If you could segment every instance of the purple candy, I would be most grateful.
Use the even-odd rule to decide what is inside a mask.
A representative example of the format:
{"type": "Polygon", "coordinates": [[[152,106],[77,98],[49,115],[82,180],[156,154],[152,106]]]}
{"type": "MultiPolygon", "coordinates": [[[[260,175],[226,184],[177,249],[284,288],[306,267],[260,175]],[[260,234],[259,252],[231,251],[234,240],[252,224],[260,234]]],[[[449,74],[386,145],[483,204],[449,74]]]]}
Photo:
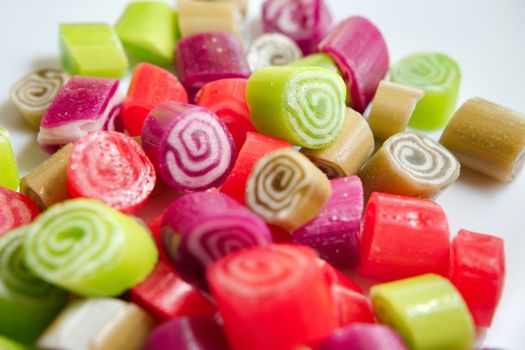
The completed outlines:
{"type": "Polygon", "coordinates": [[[311,247],[318,251],[320,257],[337,267],[341,268],[354,267],[359,263],[359,239],[360,225],[363,212],[363,187],[360,179],[356,176],[348,177],[331,180],[332,192],[331,197],[319,215],[304,226],[292,233],[294,243],[306,245],[311,247]]]}
{"type": "Polygon", "coordinates": [[[220,186],[225,180],[234,164],[237,155],[233,139],[229,131],[221,119],[212,112],[202,107],[174,102],[167,102],[154,108],[145,120],[142,131],[142,147],[155,166],[159,175],[166,184],[181,192],[198,191],[220,186]]]}
{"type": "Polygon", "coordinates": [[[321,350],[345,350],[349,349],[356,350],[408,350],[401,338],[396,332],[389,328],[379,324],[355,323],[340,329],[337,329],[322,342],[318,349],[321,350]]]}
{"type": "Polygon", "coordinates": [[[67,143],[73,142],[91,132],[103,130],[110,120],[115,117],[115,111],[120,110],[120,105],[123,99],[122,95],[118,93],[119,80],[100,78],[75,76],[69,80],[55,98],[42,118],[38,139],[39,144],[47,151],[51,153],[67,143]]]}

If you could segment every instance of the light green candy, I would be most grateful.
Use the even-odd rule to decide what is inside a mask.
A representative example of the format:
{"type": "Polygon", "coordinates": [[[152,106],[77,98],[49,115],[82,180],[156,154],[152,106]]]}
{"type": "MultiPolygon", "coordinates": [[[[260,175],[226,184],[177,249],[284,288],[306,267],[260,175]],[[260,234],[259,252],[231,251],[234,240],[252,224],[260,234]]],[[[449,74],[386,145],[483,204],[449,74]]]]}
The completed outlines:
{"type": "Polygon", "coordinates": [[[17,165],[13,151],[11,145],[11,143],[8,132],[5,128],[0,128],[0,186],[8,188],[15,191],[18,189],[19,183],[19,174],[17,165]]]}
{"type": "Polygon", "coordinates": [[[21,342],[33,342],[56,316],[66,303],[68,298],[68,293],[36,277],[27,267],[24,261],[22,246],[24,237],[27,233],[28,226],[24,226],[0,237],[0,333],[21,342]]]}
{"type": "Polygon", "coordinates": [[[143,280],[152,270],[157,260],[158,254],[155,244],[146,228],[135,219],[125,215],[97,201],[89,199],[73,199],[54,205],[35,219],[30,226],[24,243],[25,259],[28,266],[33,272],[45,280],[82,296],[116,296],[143,280]]]}
{"type": "Polygon", "coordinates": [[[60,40],[63,65],[66,70],[73,75],[94,76],[103,77],[120,78],[126,74],[128,67],[128,61],[124,49],[114,28],[106,24],[60,24],[60,40]]]}
{"type": "Polygon", "coordinates": [[[397,83],[404,85],[422,89],[424,92],[424,96],[418,103],[410,121],[409,125],[415,128],[429,130],[441,128],[445,126],[453,114],[455,110],[461,79],[461,72],[459,67],[455,61],[449,57],[441,53],[433,52],[424,52],[411,55],[404,58],[393,66],[390,71],[390,80],[397,83]]]}
{"type": "Polygon", "coordinates": [[[313,67],[298,67],[285,66],[263,68],[254,72],[248,80],[247,89],[247,100],[249,105],[251,118],[258,132],[288,140],[295,145],[313,149],[324,148],[334,141],[342,128],[346,109],[345,105],[346,87],[344,82],[338,74],[323,68],[313,67]]]}
{"type": "Polygon", "coordinates": [[[466,305],[460,294],[448,279],[434,274],[428,274],[374,286],[370,292],[374,312],[379,321],[392,327],[401,335],[410,350],[471,350],[474,340],[474,327],[472,318],[466,305]]]}
{"type": "Polygon", "coordinates": [[[337,74],[342,75],[338,67],[332,58],[328,54],[322,53],[314,53],[295,61],[288,64],[288,66],[305,67],[318,67],[327,69],[337,74]]]}
{"type": "Polygon", "coordinates": [[[16,342],[5,337],[1,336],[0,337],[0,349],[3,350],[35,350],[34,348],[23,345],[16,342]]]}
{"type": "Polygon", "coordinates": [[[158,1],[131,2],[121,17],[116,26],[116,30],[123,44],[131,59],[134,63],[143,62],[149,62],[153,64],[164,66],[170,66],[173,61],[173,56],[176,42],[179,36],[178,34],[177,15],[168,4],[158,1]]]}

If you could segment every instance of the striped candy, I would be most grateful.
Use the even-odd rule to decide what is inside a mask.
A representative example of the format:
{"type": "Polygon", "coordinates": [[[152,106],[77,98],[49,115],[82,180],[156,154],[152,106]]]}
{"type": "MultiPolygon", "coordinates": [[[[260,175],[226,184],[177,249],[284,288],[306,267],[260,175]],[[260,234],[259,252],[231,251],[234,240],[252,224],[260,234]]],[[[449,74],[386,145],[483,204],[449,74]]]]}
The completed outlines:
{"type": "Polygon", "coordinates": [[[20,193],[15,192],[4,187],[0,187],[0,236],[5,233],[15,228],[31,222],[40,212],[40,211],[34,202],[28,197],[20,193]]]}

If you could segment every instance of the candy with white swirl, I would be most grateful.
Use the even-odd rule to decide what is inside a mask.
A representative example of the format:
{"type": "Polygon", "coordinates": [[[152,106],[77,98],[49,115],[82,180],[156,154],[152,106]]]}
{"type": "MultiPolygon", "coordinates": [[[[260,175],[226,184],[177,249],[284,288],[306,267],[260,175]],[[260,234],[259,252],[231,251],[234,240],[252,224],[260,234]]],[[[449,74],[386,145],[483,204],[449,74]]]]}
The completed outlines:
{"type": "Polygon", "coordinates": [[[247,57],[248,63],[252,71],[262,68],[272,66],[280,66],[288,64],[302,58],[302,52],[295,42],[285,35],[277,33],[268,33],[260,36],[252,43],[247,57]]]}

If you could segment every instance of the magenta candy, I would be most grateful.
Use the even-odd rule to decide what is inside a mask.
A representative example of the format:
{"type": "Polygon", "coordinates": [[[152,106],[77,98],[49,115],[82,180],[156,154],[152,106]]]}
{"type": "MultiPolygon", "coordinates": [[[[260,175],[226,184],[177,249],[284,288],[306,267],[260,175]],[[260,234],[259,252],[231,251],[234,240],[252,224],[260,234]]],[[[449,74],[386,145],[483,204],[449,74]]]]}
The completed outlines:
{"type": "Polygon", "coordinates": [[[379,324],[355,323],[335,331],[324,340],[319,347],[319,350],[346,350],[350,349],[355,350],[407,350],[400,336],[393,330],[385,326],[379,324]]]}
{"type": "Polygon", "coordinates": [[[359,262],[359,239],[360,225],[363,212],[363,187],[360,179],[356,176],[341,178],[331,180],[332,194],[328,202],[318,216],[304,226],[292,233],[294,243],[306,245],[316,250],[323,259],[340,268],[355,267],[359,262]]]}
{"type": "Polygon", "coordinates": [[[212,112],[202,107],[174,102],[167,102],[154,108],[144,121],[142,132],[142,147],[155,166],[159,175],[166,184],[181,192],[198,191],[220,186],[225,180],[234,164],[237,154],[232,136],[221,119],[212,112]]]}
{"type": "Polygon", "coordinates": [[[389,54],[385,41],[380,31],[372,22],[365,18],[357,16],[348,18],[337,25],[319,45],[319,50],[328,54],[332,57],[340,69],[347,84],[351,107],[362,114],[375,94],[378,84],[385,76],[389,67],[389,54]]]}

